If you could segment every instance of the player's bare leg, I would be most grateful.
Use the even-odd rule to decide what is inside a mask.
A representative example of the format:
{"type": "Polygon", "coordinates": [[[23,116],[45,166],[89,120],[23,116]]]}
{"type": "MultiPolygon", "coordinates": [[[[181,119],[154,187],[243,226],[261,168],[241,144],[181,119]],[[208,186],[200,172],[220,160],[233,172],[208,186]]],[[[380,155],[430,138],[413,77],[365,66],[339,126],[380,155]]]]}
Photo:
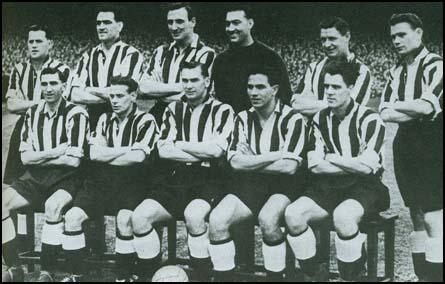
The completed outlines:
{"type": "Polygon", "coordinates": [[[210,242],[209,251],[215,273],[215,281],[233,281],[233,271],[235,267],[235,245],[231,237],[229,230],[232,225],[240,222],[252,216],[252,213],[248,207],[236,196],[232,194],[228,194],[212,211],[209,218],[210,234],[210,242]]]}
{"type": "Polygon", "coordinates": [[[23,276],[24,278],[23,270],[18,266],[18,251],[15,226],[10,216],[11,211],[30,205],[29,202],[12,188],[10,187],[2,191],[2,255],[8,269],[3,276],[3,270],[2,275],[3,282],[23,282],[23,276]]]}
{"type": "Polygon", "coordinates": [[[335,243],[339,270],[341,278],[345,280],[350,281],[357,279],[365,270],[366,255],[364,249],[365,235],[360,233],[359,226],[360,221],[364,214],[364,210],[361,204],[357,200],[349,199],[344,201],[336,207],[333,213],[334,226],[336,230],[336,234],[335,243]]]}
{"type": "Polygon", "coordinates": [[[171,214],[158,202],[152,199],[145,199],[134,211],[131,218],[134,237],[133,243],[138,257],[137,263],[137,273],[141,280],[145,281],[147,278],[151,277],[160,264],[161,258],[161,243],[158,234],[153,226],[154,223],[166,221],[172,219],[171,214]]]}
{"type": "Polygon", "coordinates": [[[184,211],[184,216],[188,233],[188,244],[190,255],[191,265],[195,273],[196,280],[203,281],[209,281],[210,273],[212,265],[211,264],[210,255],[208,250],[210,242],[209,237],[209,231],[206,224],[205,219],[210,212],[211,208],[210,204],[206,201],[202,199],[195,199],[188,204],[184,211]]]}
{"type": "Polygon", "coordinates": [[[425,242],[425,254],[427,273],[427,281],[434,282],[443,282],[443,209],[427,212],[424,214],[426,230],[428,235],[425,242]]]}
{"type": "Polygon", "coordinates": [[[306,277],[310,279],[316,279],[319,281],[328,281],[329,271],[326,273],[322,273],[321,268],[321,262],[317,253],[316,246],[316,239],[313,230],[308,224],[311,221],[318,221],[328,217],[328,213],[310,198],[303,196],[287,207],[285,211],[285,219],[288,230],[288,234],[287,238],[291,248],[303,271],[306,277]]]}
{"type": "Polygon", "coordinates": [[[133,211],[125,209],[121,209],[118,213],[116,217],[116,226],[117,230],[116,235],[116,241],[115,245],[116,259],[115,269],[116,275],[116,282],[127,282],[130,280],[132,269],[134,268],[136,259],[136,253],[133,244],[134,237],[133,236],[133,231],[131,221],[133,211]]]}
{"type": "Polygon", "coordinates": [[[62,282],[78,282],[82,279],[84,272],[83,261],[86,256],[85,236],[82,227],[83,222],[89,219],[89,217],[84,210],[78,207],[73,207],[65,213],[65,228],[62,240],[62,247],[67,259],[66,267],[70,275],[63,279],[62,282]]]}
{"type": "Polygon", "coordinates": [[[284,218],[284,213],[286,208],[291,202],[288,197],[282,194],[273,194],[268,200],[261,210],[258,217],[259,222],[263,237],[262,252],[263,252],[264,264],[267,274],[268,281],[282,281],[285,267],[286,265],[286,247],[285,236],[280,227],[280,223],[284,218]]]}

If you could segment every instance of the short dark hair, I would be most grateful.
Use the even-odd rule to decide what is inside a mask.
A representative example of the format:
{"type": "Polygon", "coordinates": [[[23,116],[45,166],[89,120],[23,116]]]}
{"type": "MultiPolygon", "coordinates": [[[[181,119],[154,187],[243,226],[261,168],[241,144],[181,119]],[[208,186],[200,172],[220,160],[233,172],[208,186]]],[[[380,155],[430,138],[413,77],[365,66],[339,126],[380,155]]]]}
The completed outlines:
{"type": "Polygon", "coordinates": [[[194,61],[190,61],[192,62],[185,62],[182,64],[181,65],[181,72],[185,69],[193,69],[198,68],[201,70],[201,74],[205,77],[209,77],[209,72],[207,67],[202,63],[194,61]]]}
{"type": "Polygon", "coordinates": [[[169,11],[176,10],[183,8],[187,11],[188,19],[188,20],[192,20],[195,16],[193,12],[193,10],[190,4],[186,2],[178,2],[174,3],[169,3],[167,4],[165,9],[167,14],[169,11]]]}
{"type": "Polygon", "coordinates": [[[229,5],[226,9],[226,14],[229,12],[239,11],[243,11],[247,19],[253,19],[253,13],[251,5],[247,4],[241,4],[243,3],[235,4],[236,3],[229,5]]]}
{"type": "Polygon", "coordinates": [[[320,29],[323,29],[334,28],[343,36],[350,32],[350,27],[348,23],[343,19],[339,17],[333,16],[332,16],[325,19],[320,22],[320,29]]]}
{"type": "Polygon", "coordinates": [[[348,86],[354,85],[359,75],[359,71],[360,65],[356,63],[352,62],[348,62],[345,60],[333,60],[329,62],[328,62],[325,67],[325,74],[336,75],[338,75],[337,74],[342,76],[343,80],[346,84],[348,86]]]}
{"type": "Polygon", "coordinates": [[[123,21],[124,15],[123,9],[122,7],[115,4],[109,3],[105,4],[99,4],[97,5],[95,10],[96,12],[96,16],[101,12],[112,12],[114,15],[114,20],[117,22],[123,21]]]}
{"type": "Polygon", "coordinates": [[[68,79],[69,75],[69,70],[67,69],[62,72],[62,71],[57,68],[47,67],[43,69],[40,74],[40,79],[41,79],[43,75],[47,75],[56,74],[58,75],[59,79],[62,83],[66,83],[68,79]]]}
{"type": "Polygon", "coordinates": [[[417,28],[419,28],[423,29],[423,23],[422,21],[416,14],[412,13],[400,13],[398,14],[393,14],[390,19],[389,22],[389,26],[393,26],[399,23],[408,23],[411,27],[413,30],[417,28]]]}
{"type": "Polygon", "coordinates": [[[27,34],[32,31],[41,31],[45,32],[45,35],[48,40],[51,40],[52,38],[52,33],[48,27],[49,26],[43,25],[34,24],[27,27],[27,34]]]}
{"type": "Polygon", "coordinates": [[[132,93],[136,91],[138,88],[138,84],[135,80],[128,76],[115,76],[110,79],[110,85],[124,85],[128,87],[128,93],[132,93]]]}
{"type": "Polygon", "coordinates": [[[276,69],[269,65],[265,64],[255,64],[248,68],[248,78],[252,75],[260,74],[265,75],[268,79],[268,81],[271,86],[276,85],[280,85],[280,78],[278,73],[276,69]]]}

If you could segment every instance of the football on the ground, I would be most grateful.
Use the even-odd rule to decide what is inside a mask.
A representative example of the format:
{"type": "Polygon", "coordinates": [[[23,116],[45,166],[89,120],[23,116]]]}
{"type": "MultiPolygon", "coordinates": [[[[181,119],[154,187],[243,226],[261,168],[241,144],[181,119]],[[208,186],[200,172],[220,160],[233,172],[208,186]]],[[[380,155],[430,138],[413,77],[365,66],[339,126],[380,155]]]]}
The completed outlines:
{"type": "Polygon", "coordinates": [[[171,265],[167,266],[165,266],[156,271],[152,279],[152,282],[189,282],[188,276],[187,275],[185,271],[181,268],[177,266],[171,265]]]}

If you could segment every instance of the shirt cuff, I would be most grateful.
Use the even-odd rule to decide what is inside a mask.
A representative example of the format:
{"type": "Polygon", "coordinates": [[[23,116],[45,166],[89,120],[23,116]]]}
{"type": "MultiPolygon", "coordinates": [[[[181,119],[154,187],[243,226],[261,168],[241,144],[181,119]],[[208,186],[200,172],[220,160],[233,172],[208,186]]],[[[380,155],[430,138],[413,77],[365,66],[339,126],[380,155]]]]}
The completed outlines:
{"type": "Polygon", "coordinates": [[[227,153],[227,161],[228,161],[230,162],[233,157],[234,157],[237,152],[232,150],[229,150],[227,153]]]}
{"type": "Polygon", "coordinates": [[[358,161],[371,169],[373,174],[377,173],[377,172],[382,166],[380,163],[380,158],[378,154],[373,150],[365,150],[361,155],[357,156],[358,161]]]}
{"type": "Polygon", "coordinates": [[[20,143],[19,152],[23,153],[21,152],[29,151],[33,151],[33,148],[31,144],[24,142],[22,142],[20,143]]]}
{"type": "Polygon", "coordinates": [[[434,120],[437,116],[442,110],[438,97],[430,93],[423,93],[421,97],[421,99],[428,102],[432,105],[433,109],[433,113],[430,116],[432,117],[431,120],[434,120]]]}
{"type": "Polygon", "coordinates": [[[149,156],[151,152],[152,149],[147,145],[144,145],[138,142],[137,142],[132,145],[131,150],[141,150],[145,152],[146,156],[149,156]]]}
{"type": "Polygon", "coordinates": [[[66,151],[66,155],[78,158],[82,158],[84,154],[83,151],[84,150],[80,147],[69,147],[66,151]]]}
{"type": "Polygon", "coordinates": [[[317,166],[319,164],[324,160],[324,155],[315,151],[309,151],[307,155],[308,159],[308,168],[310,169],[317,166]]]}

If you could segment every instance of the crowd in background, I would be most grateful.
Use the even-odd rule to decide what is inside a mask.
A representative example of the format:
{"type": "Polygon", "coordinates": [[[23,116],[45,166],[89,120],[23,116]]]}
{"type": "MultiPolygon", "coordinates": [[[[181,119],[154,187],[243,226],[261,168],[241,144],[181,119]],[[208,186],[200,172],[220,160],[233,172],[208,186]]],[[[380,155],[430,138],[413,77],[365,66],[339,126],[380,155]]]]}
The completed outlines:
{"type": "MultiPolygon", "coordinates": [[[[310,62],[316,61],[324,56],[319,40],[302,37],[292,38],[285,36],[261,37],[261,34],[258,38],[276,50],[282,57],[287,66],[291,81],[292,87],[295,90],[305,71],[310,62]]],[[[372,96],[380,96],[385,84],[385,74],[395,63],[397,58],[389,40],[382,39],[375,37],[368,37],[358,38],[354,37],[352,41],[352,51],[370,68],[374,79],[372,91],[372,96]]],[[[54,39],[54,45],[52,51],[52,56],[67,64],[72,68],[75,67],[83,52],[97,44],[96,40],[85,34],[75,33],[77,34],[55,34],[54,39]]],[[[13,35],[5,35],[2,41],[2,77],[9,76],[14,65],[24,59],[26,55],[26,41],[23,36],[13,35]]],[[[136,35],[126,34],[123,40],[139,49],[144,54],[146,65],[155,48],[161,44],[169,41],[168,37],[155,37],[148,34],[143,35],[136,35]]],[[[203,41],[216,50],[218,54],[224,51],[228,46],[225,39],[203,38],[203,41]]],[[[443,55],[443,42],[427,42],[426,46],[431,51],[443,55]]]]}

